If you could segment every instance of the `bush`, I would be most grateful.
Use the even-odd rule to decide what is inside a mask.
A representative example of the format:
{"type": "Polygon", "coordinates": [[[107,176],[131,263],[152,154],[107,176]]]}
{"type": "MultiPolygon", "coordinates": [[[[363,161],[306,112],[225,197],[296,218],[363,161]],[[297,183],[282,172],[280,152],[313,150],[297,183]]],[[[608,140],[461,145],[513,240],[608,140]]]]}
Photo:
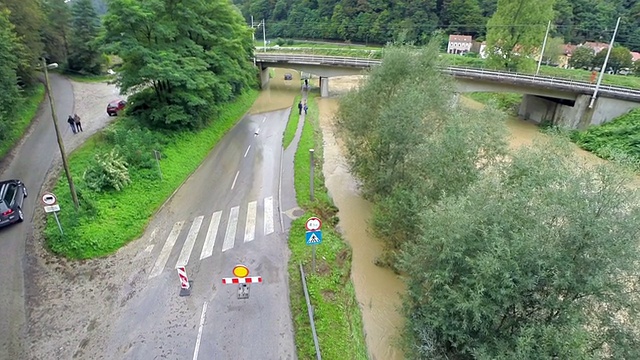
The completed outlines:
{"type": "Polygon", "coordinates": [[[112,143],[125,160],[130,167],[143,168],[151,168],[155,166],[154,150],[160,151],[167,139],[161,133],[152,131],[135,124],[132,120],[125,118],[104,132],[105,140],[112,143]]]}
{"type": "Polygon", "coordinates": [[[119,154],[116,149],[112,149],[109,153],[95,154],[94,162],[84,171],[83,178],[87,186],[91,189],[98,192],[110,190],[121,191],[127,185],[131,183],[131,181],[126,161],[119,154]]]}

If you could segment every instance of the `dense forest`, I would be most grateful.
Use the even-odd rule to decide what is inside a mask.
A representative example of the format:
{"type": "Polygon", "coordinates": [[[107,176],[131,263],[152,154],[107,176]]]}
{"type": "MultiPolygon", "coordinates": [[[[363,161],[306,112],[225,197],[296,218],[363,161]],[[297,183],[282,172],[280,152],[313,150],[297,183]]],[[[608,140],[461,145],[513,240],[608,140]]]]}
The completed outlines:
{"type": "MultiPolygon", "coordinates": [[[[496,11],[498,0],[357,0],[235,0],[248,22],[252,15],[256,23],[265,18],[268,37],[327,39],[383,44],[403,34],[406,40],[424,43],[435,29],[442,29],[445,33],[468,34],[481,39],[485,39],[487,21],[496,11]]],[[[617,42],[633,50],[640,51],[640,0],[555,0],[554,5],[554,26],[552,37],[562,37],[568,43],[580,43],[584,41],[609,41],[618,16],[622,18],[617,42]]],[[[526,14],[523,20],[513,26],[540,26],[526,21],[526,14]]]]}

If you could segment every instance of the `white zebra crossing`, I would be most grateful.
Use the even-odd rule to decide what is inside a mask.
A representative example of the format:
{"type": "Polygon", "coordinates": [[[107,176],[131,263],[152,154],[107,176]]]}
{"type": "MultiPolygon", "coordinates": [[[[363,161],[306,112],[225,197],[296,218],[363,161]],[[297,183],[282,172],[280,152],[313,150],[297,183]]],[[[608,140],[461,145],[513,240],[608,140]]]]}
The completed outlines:
{"type": "Polygon", "coordinates": [[[197,236],[204,218],[204,216],[199,216],[194,219],[188,234],[187,238],[179,256],[176,267],[187,266],[189,258],[195,244],[197,236]]]}
{"type": "Polygon", "coordinates": [[[230,249],[234,247],[235,238],[237,227],[237,223],[239,215],[239,205],[231,209],[228,222],[222,249],[223,252],[230,249]]]}
{"type": "MultiPolygon", "coordinates": [[[[222,248],[222,252],[232,249],[235,245],[239,219],[241,215],[241,206],[235,206],[229,210],[226,228],[220,229],[221,224],[225,211],[217,211],[213,213],[208,221],[208,227],[205,223],[205,215],[197,216],[193,219],[188,232],[182,245],[175,267],[184,266],[188,264],[192,253],[196,247],[200,232],[206,228],[206,232],[199,259],[202,260],[212,256],[219,230],[224,231],[222,248]]],[[[161,274],[166,267],[170,256],[181,235],[185,221],[179,221],[174,224],[161,249],[150,273],[149,278],[155,277],[161,274]]],[[[251,201],[246,206],[246,220],[244,224],[243,239],[245,243],[256,240],[256,230],[258,222],[258,201],[251,201]]],[[[265,236],[274,232],[274,201],[272,196],[263,199],[263,228],[265,236]]],[[[145,248],[144,253],[152,253],[157,244],[152,243],[145,248]]]]}
{"type": "Polygon", "coordinates": [[[200,257],[200,261],[201,260],[210,256],[213,254],[213,249],[215,244],[215,240],[220,222],[222,213],[222,211],[218,211],[213,214],[210,222],[202,252],[200,257]]]}
{"type": "Polygon", "coordinates": [[[255,236],[256,220],[257,201],[253,201],[248,204],[247,211],[247,215],[245,229],[244,238],[244,242],[248,242],[254,240],[255,236]]]}

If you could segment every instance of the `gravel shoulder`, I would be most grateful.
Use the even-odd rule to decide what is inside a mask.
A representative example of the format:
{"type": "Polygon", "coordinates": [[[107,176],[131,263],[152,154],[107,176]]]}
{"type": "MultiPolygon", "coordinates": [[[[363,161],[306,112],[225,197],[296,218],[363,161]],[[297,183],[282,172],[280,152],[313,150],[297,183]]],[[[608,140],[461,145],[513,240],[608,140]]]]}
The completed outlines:
{"type": "MultiPolygon", "coordinates": [[[[87,261],[70,261],[53,256],[44,246],[44,240],[41,235],[46,215],[41,207],[35,210],[33,222],[34,230],[27,239],[25,275],[27,318],[27,353],[29,359],[83,359],[83,349],[89,346],[94,346],[100,337],[96,335],[109,326],[109,319],[117,313],[117,305],[126,294],[119,294],[123,291],[131,292],[134,286],[122,286],[128,283],[133,284],[134,278],[126,274],[132,274],[135,267],[134,255],[138,250],[135,245],[126,247],[113,256],[87,261]]],[[[65,142],[65,149],[69,153],[78,147],[89,137],[105,127],[116,118],[107,116],[105,109],[108,102],[117,98],[121,98],[116,87],[105,83],[83,83],[73,82],[75,105],[75,111],[81,118],[84,131],[74,135],[69,133],[70,140],[65,142]]],[[[58,160],[47,175],[42,189],[45,191],[52,187],[61,171],[61,161],[58,160]]],[[[66,127],[60,131],[67,133],[71,131],[70,127],[66,127]]],[[[59,114],[57,116],[66,118],[69,114],[59,114]]]]}

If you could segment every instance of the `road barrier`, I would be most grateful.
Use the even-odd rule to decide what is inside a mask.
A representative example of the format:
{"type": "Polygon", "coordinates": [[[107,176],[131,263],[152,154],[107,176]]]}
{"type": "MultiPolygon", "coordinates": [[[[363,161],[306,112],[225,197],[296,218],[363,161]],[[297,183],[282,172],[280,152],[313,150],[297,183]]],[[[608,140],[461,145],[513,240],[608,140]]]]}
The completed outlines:
{"type": "Polygon", "coordinates": [[[319,345],[314,319],[314,311],[311,305],[308,290],[307,288],[305,275],[301,262],[299,265],[301,275],[302,283],[306,301],[310,323],[311,328],[316,352],[316,356],[317,360],[321,360],[321,355],[319,345]]]}
{"type": "Polygon", "coordinates": [[[181,282],[181,287],[180,296],[189,296],[191,292],[191,281],[189,281],[187,275],[186,270],[184,266],[181,266],[176,268],[181,282]]]}

